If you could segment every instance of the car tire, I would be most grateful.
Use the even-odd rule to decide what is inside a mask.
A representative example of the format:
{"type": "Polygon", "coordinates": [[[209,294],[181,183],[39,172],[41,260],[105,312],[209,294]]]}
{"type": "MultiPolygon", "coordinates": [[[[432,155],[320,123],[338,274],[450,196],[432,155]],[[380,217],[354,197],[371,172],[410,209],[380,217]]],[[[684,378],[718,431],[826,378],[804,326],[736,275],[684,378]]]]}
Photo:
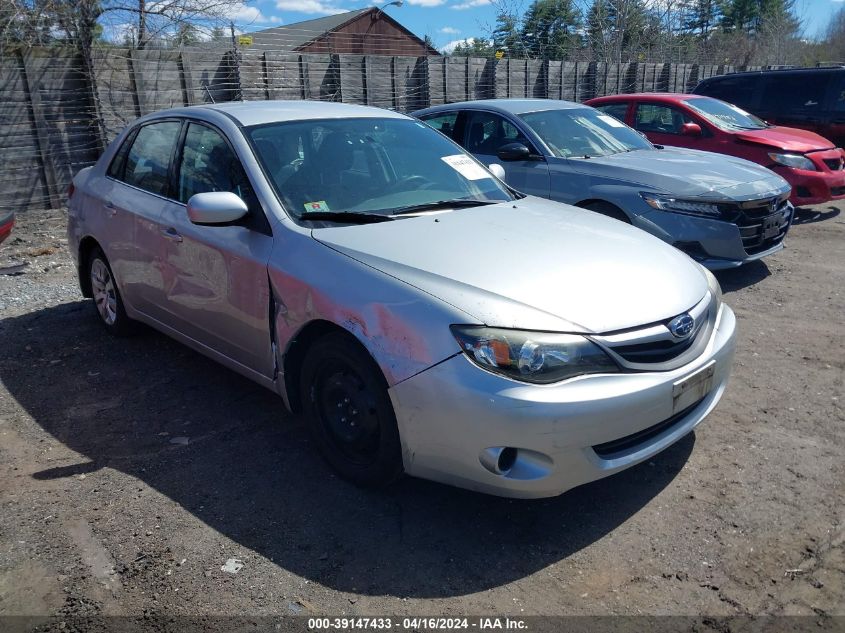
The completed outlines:
{"type": "Polygon", "coordinates": [[[621,209],[610,203],[599,201],[584,205],[584,208],[601,214],[628,224],[632,224],[630,219],[621,209]]]}
{"type": "Polygon", "coordinates": [[[368,487],[383,487],[400,477],[403,472],[400,438],[393,409],[382,372],[364,348],[350,335],[339,332],[324,335],[310,347],[302,364],[300,379],[302,406],[313,438],[324,459],[344,478],[358,485],[368,487]]]}
{"type": "Polygon", "coordinates": [[[100,322],[113,336],[127,336],[135,333],[138,324],[129,318],[126,314],[121,296],[111,268],[105,255],[98,246],[89,255],[87,259],[87,273],[91,288],[94,308],[100,322]]]}

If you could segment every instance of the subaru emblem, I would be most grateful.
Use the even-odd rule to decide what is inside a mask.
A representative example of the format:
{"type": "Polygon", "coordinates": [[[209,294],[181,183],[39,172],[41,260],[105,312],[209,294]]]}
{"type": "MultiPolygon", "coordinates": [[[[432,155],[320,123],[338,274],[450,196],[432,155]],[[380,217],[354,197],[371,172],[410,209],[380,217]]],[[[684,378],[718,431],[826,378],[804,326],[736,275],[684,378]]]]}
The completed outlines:
{"type": "Polygon", "coordinates": [[[667,326],[671,334],[676,338],[683,339],[689,337],[693,330],[695,322],[692,316],[686,313],[673,318],[667,326]]]}

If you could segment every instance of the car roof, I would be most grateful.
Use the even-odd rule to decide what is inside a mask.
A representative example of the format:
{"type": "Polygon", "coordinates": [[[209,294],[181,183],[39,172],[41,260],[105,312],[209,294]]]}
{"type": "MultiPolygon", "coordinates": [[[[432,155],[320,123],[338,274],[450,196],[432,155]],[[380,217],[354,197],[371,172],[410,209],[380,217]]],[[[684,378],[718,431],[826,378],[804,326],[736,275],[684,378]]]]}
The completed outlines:
{"type": "Polygon", "coordinates": [[[482,109],[507,114],[520,114],[539,111],[559,109],[575,109],[589,107],[579,103],[559,100],[525,98],[527,99],[493,99],[459,102],[430,107],[413,113],[419,115],[442,111],[450,111],[458,109],[482,109]]]}
{"type": "Polygon", "coordinates": [[[618,101],[629,101],[633,99],[645,98],[654,101],[675,103],[686,100],[708,98],[702,95],[680,93],[642,92],[644,93],[630,93],[604,96],[595,98],[587,101],[587,103],[606,103],[618,101]]]}
{"type": "Polygon", "coordinates": [[[845,71],[845,65],[825,65],[827,66],[796,68],[787,68],[760,70],[752,70],[726,73],[721,75],[716,75],[701,80],[701,83],[716,81],[739,76],[775,76],[802,73],[822,74],[826,72],[840,72],[845,71]]]}
{"type": "Polygon", "coordinates": [[[381,108],[331,102],[296,100],[271,100],[269,101],[242,101],[200,105],[157,112],[156,116],[188,115],[211,111],[223,113],[243,126],[249,126],[286,121],[343,118],[409,118],[405,115],[381,108]]]}

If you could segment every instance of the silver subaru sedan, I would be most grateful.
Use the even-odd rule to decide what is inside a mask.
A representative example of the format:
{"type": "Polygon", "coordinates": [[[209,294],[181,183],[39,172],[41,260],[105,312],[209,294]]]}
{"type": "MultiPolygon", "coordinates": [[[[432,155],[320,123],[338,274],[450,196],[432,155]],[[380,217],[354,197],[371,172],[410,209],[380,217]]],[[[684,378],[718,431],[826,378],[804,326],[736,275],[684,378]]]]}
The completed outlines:
{"type": "Polygon", "coordinates": [[[141,321],[278,393],[291,411],[302,411],[323,457],[343,477],[362,485],[383,485],[404,473],[503,496],[544,498],[647,460],[691,431],[716,406],[728,381],[735,344],[735,319],[712,275],[686,255],[641,230],[585,210],[514,192],[453,142],[413,118],[375,108],[299,101],[231,103],[162,111],[140,119],[119,135],[96,164],[76,176],[69,201],[69,245],[78,266],[81,287],[109,332],[124,336],[141,321]]]}

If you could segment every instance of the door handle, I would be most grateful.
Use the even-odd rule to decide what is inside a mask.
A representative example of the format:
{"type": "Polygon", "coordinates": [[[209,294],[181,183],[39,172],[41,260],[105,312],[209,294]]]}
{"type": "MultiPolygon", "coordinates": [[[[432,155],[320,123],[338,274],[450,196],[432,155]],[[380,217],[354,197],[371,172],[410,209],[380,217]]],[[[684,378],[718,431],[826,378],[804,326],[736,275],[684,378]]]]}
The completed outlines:
{"type": "Polygon", "coordinates": [[[161,230],[161,234],[167,239],[180,244],[183,240],[182,236],[172,227],[170,227],[161,230]]]}
{"type": "Polygon", "coordinates": [[[105,208],[107,212],[110,217],[114,217],[117,213],[117,209],[115,205],[111,202],[107,202],[105,205],[105,208]]]}

